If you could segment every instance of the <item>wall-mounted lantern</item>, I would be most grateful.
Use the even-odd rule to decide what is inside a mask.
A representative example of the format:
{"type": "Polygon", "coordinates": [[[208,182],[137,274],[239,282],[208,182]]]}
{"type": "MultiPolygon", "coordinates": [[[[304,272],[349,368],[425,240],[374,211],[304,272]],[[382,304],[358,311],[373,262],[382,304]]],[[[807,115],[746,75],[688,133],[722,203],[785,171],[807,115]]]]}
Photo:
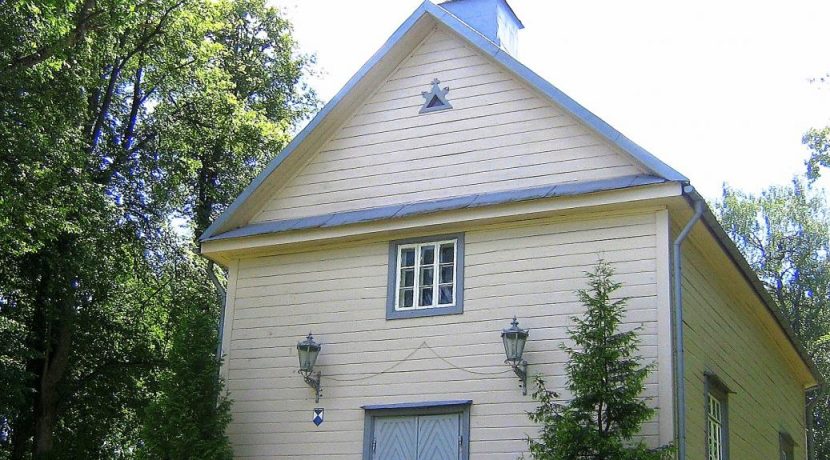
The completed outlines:
{"type": "Polygon", "coordinates": [[[319,402],[322,393],[321,384],[321,373],[318,371],[316,375],[312,375],[314,366],[322,346],[315,342],[310,332],[306,339],[297,344],[299,363],[300,367],[298,371],[303,377],[305,382],[312,388],[315,389],[315,402],[319,402]]]}
{"type": "Polygon", "coordinates": [[[505,363],[510,365],[514,372],[520,378],[520,385],[523,395],[527,395],[527,367],[528,363],[522,359],[523,351],[529,334],[528,330],[519,328],[515,315],[510,327],[503,329],[501,336],[503,340],[506,357],[505,363]]]}

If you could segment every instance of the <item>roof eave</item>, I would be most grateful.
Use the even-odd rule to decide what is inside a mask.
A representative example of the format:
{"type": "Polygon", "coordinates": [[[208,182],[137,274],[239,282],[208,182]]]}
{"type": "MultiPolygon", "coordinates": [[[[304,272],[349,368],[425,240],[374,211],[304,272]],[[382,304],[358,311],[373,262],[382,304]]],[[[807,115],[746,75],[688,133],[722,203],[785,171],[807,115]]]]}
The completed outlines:
{"type": "Polygon", "coordinates": [[[288,220],[263,222],[242,227],[218,234],[204,240],[209,241],[243,238],[281,232],[348,225],[352,224],[407,217],[417,215],[505,204],[517,202],[568,197],[600,192],[607,192],[667,183],[664,179],[652,176],[636,175],[584,182],[542,185],[523,189],[506,190],[418,202],[393,204],[381,207],[339,212],[323,215],[317,215],[288,220]]]}

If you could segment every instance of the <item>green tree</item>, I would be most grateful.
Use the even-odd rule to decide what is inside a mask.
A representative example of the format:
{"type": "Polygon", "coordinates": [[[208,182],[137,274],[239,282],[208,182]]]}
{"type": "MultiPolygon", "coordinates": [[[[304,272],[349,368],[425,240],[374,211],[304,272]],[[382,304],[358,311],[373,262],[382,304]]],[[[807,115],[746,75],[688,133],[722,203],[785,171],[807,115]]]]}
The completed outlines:
{"type": "Polygon", "coordinates": [[[830,127],[826,127],[821,129],[810,129],[803,137],[802,141],[809,149],[811,153],[809,158],[806,162],[807,170],[806,174],[810,182],[820,178],[821,168],[830,166],[830,127]]]}
{"type": "MultiPolygon", "coordinates": [[[[802,178],[794,178],[790,186],[771,186],[757,195],[748,194],[725,186],[722,197],[714,207],[724,228],[762,280],[769,294],[775,299],[780,313],[788,320],[796,337],[825,376],[830,375],[830,348],[826,339],[830,331],[830,212],[822,192],[811,187],[808,181],[802,178]]],[[[830,392],[824,389],[811,395],[813,426],[811,436],[816,459],[830,459],[830,392]]]]}
{"type": "Polygon", "coordinates": [[[174,303],[169,318],[171,324],[176,324],[169,342],[166,367],[161,374],[159,395],[145,411],[141,438],[144,442],[139,451],[139,458],[156,459],[184,459],[217,460],[233,458],[224,430],[230,420],[230,402],[222,392],[222,383],[217,377],[220,363],[215,358],[214,353],[218,337],[215,319],[217,315],[204,314],[205,305],[216,305],[211,285],[207,281],[195,283],[204,270],[202,261],[193,258],[178,263],[175,284],[178,288],[172,298],[174,303]]]}
{"type": "Polygon", "coordinates": [[[633,441],[643,423],[653,416],[654,411],[641,397],[646,379],[653,366],[641,366],[637,354],[639,340],[636,330],[622,331],[620,327],[625,311],[626,299],[613,299],[613,293],[622,286],[612,280],[613,268],[601,260],[592,272],[588,272],[589,288],[577,291],[580,302],[587,308],[583,318],[573,317],[575,327],[569,331],[574,346],[562,346],[570,358],[565,368],[568,376],[567,390],[573,398],[563,405],[557,402],[559,394],[548,390],[542,377],[536,378],[538,388],[533,397],[541,404],[530,416],[531,420],[542,425],[539,440],[529,439],[530,453],[536,460],[640,460],[664,458],[665,449],[650,449],[641,441],[633,441]]]}
{"type": "MultiPolygon", "coordinates": [[[[152,121],[164,135],[157,142],[157,150],[176,153],[167,157],[167,170],[177,171],[181,179],[176,214],[187,219],[193,237],[201,235],[221,210],[229,204],[254,177],[263,164],[287,143],[291,129],[317,105],[315,95],[301,83],[311,59],[295,55],[290,25],[262,0],[239,0],[213,3],[211,27],[206,34],[213,51],[185,84],[179,84],[164,91],[165,96],[154,109],[152,121]]],[[[230,454],[224,434],[229,405],[217,383],[218,365],[214,358],[217,342],[216,326],[224,297],[224,275],[211,261],[190,258],[187,267],[188,276],[178,278],[177,285],[190,282],[174,298],[172,338],[169,349],[169,366],[161,375],[160,398],[150,405],[144,424],[145,457],[153,458],[186,459],[228,458],[230,454]],[[197,295],[212,292],[205,275],[219,295],[197,295]]]]}
{"type": "Polygon", "coordinates": [[[134,3],[115,0],[28,0],[0,3],[0,361],[0,426],[8,423],[11,433],[5,443],[0,435],[0,458],[121,458],[134,456],[146,424],[145,409],[154,401],[171,402],[173,376],[203,371],[201,393],[190,394],[191,424],[210,441],[223,438],[198,404],[219,397],[214,368],[199,363],[215,351],[215,343],[194,342],[205,349],[184,349],[187,329],[217,324],[220,307],[213,289],[222,289],[222,271],[194,256],[196,237],[284,144],[297,123],[317,105],[313,94],[301,83],[311,59],[296,53],[289,24],[262,0],[142,0],[134,3]],[[189,237],[183,238],[175,223],[185,221],[189,237]],[[200,290],[211,295],[181,297],[200,290]]]}

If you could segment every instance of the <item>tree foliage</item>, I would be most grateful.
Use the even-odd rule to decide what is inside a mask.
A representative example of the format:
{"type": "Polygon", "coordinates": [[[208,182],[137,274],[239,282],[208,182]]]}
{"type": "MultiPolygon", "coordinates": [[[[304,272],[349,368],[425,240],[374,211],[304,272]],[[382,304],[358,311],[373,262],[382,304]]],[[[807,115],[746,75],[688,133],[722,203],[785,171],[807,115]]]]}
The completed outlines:
{"type": "Polygon", "coordinates": [[[176,325],[168,342],[167,365],[159,377],[159,394],[143,412],[144,420],[141,435],[143,445],[139,452],[139,458],[172,460],[183,459],[223,460],[233,458],[224,432],[229,420],[230,401],[222,392],[222,382],[217,379],[219,364],[213,352],[217,342],[216,314],[203,314],[205,306],[215,306],[214,297],[209,283],[193,283],[191,279],[198,279],[203,268],[197,260],[183,260],[177,267],[178,273],[172,274],[181,280],[174,280],[174,284],[179,287],[173,295],[169,322],[176,325]]]}
{"type": "Polygon", "coordinates": [[[0,458],[127,458],[165,445],[167,458],[224,458],[228,453],[223,445],[226,402],[222,402],[216,380],[215,333],[220,307],[214,289],[221,289],[222,273],[213,264],[194,257],[195,239],[283,145],[298,122],[317,106],[315,96],[302,82],[312,60],[296,53],[289,24],[262,0],[147,0],[124,2],[118,0],[0,1],[0,386],[0,458]],[[172,426],[190,434],[177,442],[204,441],[205,450],[182,451],[147,426],[172,426]],[[176,383],[186,377],[192,386],[185,391],[176,383]]]}
{"type": "MultiPolygon", "coordinates": [[[[821,191],[813,189],[804,178],[794,178],[790,186],[771,186],[758,195],[749,194],[724,186],[723,197],[714,206],[723,226],[763,282],[770,295],[775,299],[780,312],[788,321],[795,335],[824,375],[830,375],[830,347],[827,338],[830,333],[830,211],[821,191]]],[[[823,459],[830,458],[830,393],[825,389],[812,395],[813,439],[816,458],[823,459]]]]}
{"type": "Polygon", "coordinates": [[[622,285],[612,280],[613,268],[601,260],[592,272],[587,272],[589,288],[577,291],[580,302],[587,308],[583,318],[573,317],[575,326],[569,333],[574,346],[562,346],[570,358],[566,366],[568,380],[567,389],[572,398],[565,405],[557,402],[559,394],[548,390],[542,377],[536,378],[538,388],[533,397],[541,404],[530,416],[531,420],[542,425],[538,440],[529,439],[530,453],[536,460],[658,460],[664,458],[665,449],[650,449],[641,441],[634,440],[644,422],[651,418],[654,412],[641,397],[646,379],[653,366],[642,366],[637,355],[639,340],[636,330],[622,331],[620,327],[624,316],[626,299],[613,299],[613,294],[622,285]]]}
{"type": "Polygon", "coordinates": [[[812,128],[803,136],[802,141],[809,149],[811,153],[809,158],[806,162],[807,170],[806,175],[809,180],[813,181],[819,178],[821,174],[821,167],[826,167],[830,166],[830,127],[825,127],[820,129],[812,128]]]}

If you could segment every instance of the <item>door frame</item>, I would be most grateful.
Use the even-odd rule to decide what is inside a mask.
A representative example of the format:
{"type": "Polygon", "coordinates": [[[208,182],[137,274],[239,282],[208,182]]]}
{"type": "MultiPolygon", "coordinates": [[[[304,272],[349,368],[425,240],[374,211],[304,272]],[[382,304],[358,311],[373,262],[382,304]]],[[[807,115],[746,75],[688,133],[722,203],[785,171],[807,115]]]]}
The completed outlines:
{"type": "Polygon", "coordinates": [[[374,431],[375,419],[379,417],[459,414],[460,418],[460,432],[462,436],[461,460],[469,460],[470,412],[472,400],[450,400],[448,401],[434,401],[416,402],[362,406],[365,412],[364,418],[363,460],[372,460],[372,444],[374,431]]]}

